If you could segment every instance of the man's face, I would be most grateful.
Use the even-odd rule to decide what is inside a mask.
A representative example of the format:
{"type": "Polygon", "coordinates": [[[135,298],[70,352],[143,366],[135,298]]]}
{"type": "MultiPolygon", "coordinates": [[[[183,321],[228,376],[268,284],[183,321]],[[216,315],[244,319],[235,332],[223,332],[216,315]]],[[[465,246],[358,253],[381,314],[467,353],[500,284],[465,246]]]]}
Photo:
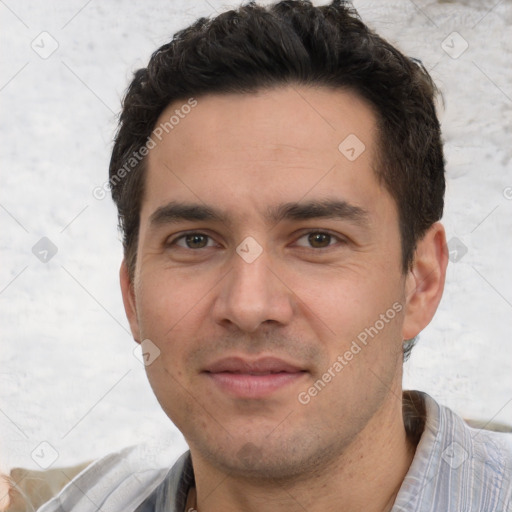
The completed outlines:
{"type": "MultiPolygon", "coordinates": [[[[245,95],[214,95],[197,98],[197,104],[148,154],[145,194],[141,211],[137,262],[133,285],[131,325],[136,341],[149,339],[161,352],[147,368],[148,379],[163,409],[186,437],[193,455],[213,462],[222,469],[266,476],[294,475],[342,453],[359,433],[375,427],[376,418],[385,419],[389,403],[400,403],[402,334],[405,306],[405,278],[401,272],[401,250],[397,209],[392,198],[379,183],[373,170],[377,148],[376,118],[366,103],[350,92],[296,86],[245,95]],[[200,215],[205,207],[220,214],[221,219],[200,215]],[[165,207],[195,205],[192,210],[165,207]],[[326,211],[313,206],[330,204],[326,211]]],[[[185,101],[169,105],[156,125],[165,122],[185,101]]]]}

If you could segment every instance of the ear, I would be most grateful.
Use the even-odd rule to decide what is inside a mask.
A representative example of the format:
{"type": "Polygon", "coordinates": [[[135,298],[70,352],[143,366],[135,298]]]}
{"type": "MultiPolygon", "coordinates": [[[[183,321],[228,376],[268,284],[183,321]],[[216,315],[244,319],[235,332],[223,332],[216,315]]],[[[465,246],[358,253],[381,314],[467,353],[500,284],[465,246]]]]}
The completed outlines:
{"type": "Polygon", "coordinates": [[[441,223],[437,222],[431,226],[422,239],[418,243],[415,252],[413,265],[406,278],[406,308],[402,335],[404,340],[411,339],[418,335],[431,321],[437,309],[443,293],[448,261],[448,253],[444,228],[441,223]]]}
{"type": "Polygon", "coordinates": [[[141,340],[138,319],[136,307],[136,303],[133,284],[130,278],[126,262],[123,258],[120,269],[120,282],[124,307],[127,318],[129,322],[131,331],[135,341],[140,344],[141,340]]]}

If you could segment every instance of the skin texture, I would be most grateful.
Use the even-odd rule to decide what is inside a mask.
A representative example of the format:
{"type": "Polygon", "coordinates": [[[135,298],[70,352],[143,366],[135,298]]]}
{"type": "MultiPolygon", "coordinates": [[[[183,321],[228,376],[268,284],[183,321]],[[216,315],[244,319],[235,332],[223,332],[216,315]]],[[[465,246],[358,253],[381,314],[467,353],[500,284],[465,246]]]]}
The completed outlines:
{"type": "MultiPolygon", "coordinates": [[[[389,510],[415,453],[406,439],[401,410],[402,341],[416,336],[430,321],[442,296],[447,260],[443,226],[437,222],[418,244],[414,266],[406,276],[402,272],[397,207],[372,170],[377,146],[376,120],[370,107],[354,93],[331,89],[288,86],[246,95],[211,95],[197,98],[197,105],[148,155],[145,194],[141,211],[137,266],[132,281],[123,262],[120,273],[124,304],[135,341],[150,340],[161,352],[147,368],[148,379],[164,411],[182,432],[190,446],[196,479],[198,511],[328,510],[371,511],[389,510]],[[203,371],[210,363],[231,355],[253,360],[265,356],[278,357],[304,370],[297,379],[263,398],[240,398],[224,391],[203,371]],[[303,203],[316,200],[341,200],[364,211],[364,218],[323,218],[267,220],[268,209],[284,202],[303,203]],[[173,201],[207,205],[224,211],[225,220],[182,221],[151,226],[150,217],[159,208],[173,201]],[[393,305],[400,311],[338,372],[332,370],[333,363],[345,354],[359,334],[377,322],[393,305]],[[366,146],[360,156],[351,162],[337,147],[352,133],[366,146]],[[249,264],[235,249],[250,235],[263,251],[249,264]],[[331,368],[331,380],[305,405],[297,399],[331,368]],[[190,245],[180,236],[191,231],[203,234],[190,245]],[[309,233],[332,234],[311,239],[309,233]]],[[[161,116],[163,122],[185,101],[171,104],[161,116]]]]}

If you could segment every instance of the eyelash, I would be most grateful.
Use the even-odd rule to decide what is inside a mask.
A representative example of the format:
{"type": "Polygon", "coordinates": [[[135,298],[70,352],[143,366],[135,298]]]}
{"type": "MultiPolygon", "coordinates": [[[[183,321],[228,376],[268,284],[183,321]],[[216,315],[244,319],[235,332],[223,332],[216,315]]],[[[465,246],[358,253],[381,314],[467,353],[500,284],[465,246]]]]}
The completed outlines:
{"type": "MultiPolygon", "coordinates": [[[[184,249],[192,251],[198,251],[209,247],[202,247],[198,249],[194,249],[187,247],[176,246],[178,241],[184,239],[188,236],[193,235],[200,235],[206,237],[211,240],[214,240],[211,236],[205,233],[198,231],[189,231],[182,234],[165,243],[165,246],[168,248],[174,246],[184,249]]],[[[326,235],[330,237],[343,245],[347,243],[347,240],[344,238],[324,230],[309,230],[301,235],[296,241],[297,241],[312,234],[319,234],[326,235]]],[[[303,249],[309,249],[317,251],[326,250],[334,246],[336,244],[329,244],[328,246],[319,248],[311,247],[307,247],[299,246],[303,249]]]]}

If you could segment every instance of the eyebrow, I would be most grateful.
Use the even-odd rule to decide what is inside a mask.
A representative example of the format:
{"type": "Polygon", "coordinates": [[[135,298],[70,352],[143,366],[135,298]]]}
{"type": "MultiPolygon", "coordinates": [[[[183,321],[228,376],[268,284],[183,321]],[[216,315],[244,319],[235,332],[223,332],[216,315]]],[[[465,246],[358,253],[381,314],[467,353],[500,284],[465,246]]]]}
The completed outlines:
{"type": "MultiPolygon", "coordinates": [[[[288,202],[267,208],[266,219],[268,223],[278,223],[284,220],[332,219],[349,221],[363,227],[367,226],[369,213],[360,207],[341,200],[332,199],[314,200],[306,202],[288,202]]],[[[207,221],[223,223],[231,225],[232,221],[227,213],[217,208],[203,204],[187,203],[172,201],[167,204],[156,209],[149,218],[150,227],[155,229],[161,226],[186,221],[207,221]]]]}

